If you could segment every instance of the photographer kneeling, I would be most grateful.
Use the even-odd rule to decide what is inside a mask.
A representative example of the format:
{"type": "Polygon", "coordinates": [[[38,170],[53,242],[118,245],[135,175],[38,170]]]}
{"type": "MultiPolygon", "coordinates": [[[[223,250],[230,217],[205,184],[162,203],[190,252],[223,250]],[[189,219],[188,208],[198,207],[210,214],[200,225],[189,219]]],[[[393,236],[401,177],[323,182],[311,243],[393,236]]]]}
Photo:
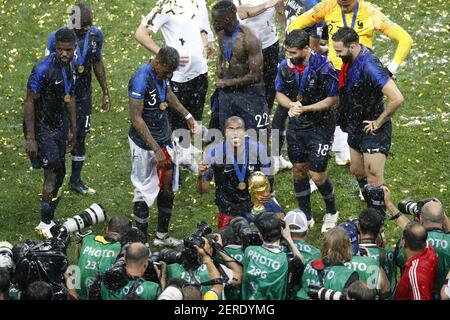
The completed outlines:
{"type": "MultiPolygon", "coordinates": [[[[397,208],[393,203],[390,190],[384,186],[385,203],[388,211],[391,216],[390,220],[394,220],[399,227],[404,231],[409,221],[405,214],[413,215],[414,219],[420,223],[426,229],[427,243],[435,249],[438,259],[438,268],[435,283],[435,291],[434,298],[439,300],[439,290],[445,282],[446,276],[450,268],[450,225],[449,218],[445,215],[443,205],[438,199],[430,198],[419,201],[417,203],[410,200],[405,200],[399,203],[397,208]]],[[[402,239],[399,239],[395,252],[395,262],[403,274],[405,265],[408,260],[405,249],[402,243],[402,239]]]]}
{"type": "MultiPolygon", "coordinates": [[[[80,284],[76,291],[78,299],[85,300],[88,298],[88,288],[90,287],[97,275],[103,275],[108,269],[112,267],[115,262],[117,257],[121,250],[121,237],[132,228],[132,222],[125,216],[116,216],[111,218],[107,227],[105,236],[91,234],[83,238],[81,248],[77,248],[78,263],[77,264],[80,270],[80,284]]],[[[70,294],[74,295],[73,289],[70,294]]]]}
{"type": "Polygon", "coordinates": [[[245,249],[243,262],[244,266],[244,275],[242,285],[242,294],[243,300],[284,300],[287,294],[290,269],[301,272],[304,266],[304,258],[293,241],[291,237],[289,226],[274,213],[268,212],[264,212],[255,217],[255,224],[263,241],[262,246],[249,246],[245,249]],[[288,246],[294,257],[290,262],[285,247],[279,244],[282,237],[286,240],[288,246]]]}
{"type": "Polygon", "coordinates": [[[149,257],[150,251],[143,243],[132,243],[127,247],[125,255],[125,266],[113,267],[106,272],[104,278],[101,283],[101,294],[102,300],[124,300],[134,298],[132,299],[149,300],[156,300],[160,292],[160,288],[157,283],[150,281],[146,281],[142,278],[149,264],[149,257]]]}

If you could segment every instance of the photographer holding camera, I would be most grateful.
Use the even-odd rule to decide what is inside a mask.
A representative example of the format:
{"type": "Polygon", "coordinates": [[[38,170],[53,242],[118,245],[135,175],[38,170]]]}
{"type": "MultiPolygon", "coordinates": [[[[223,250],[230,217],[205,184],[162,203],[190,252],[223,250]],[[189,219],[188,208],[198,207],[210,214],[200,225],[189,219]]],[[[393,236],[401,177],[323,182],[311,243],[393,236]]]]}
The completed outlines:
{"type": "Polygon", "coordinates": [[[268,212],[263,212],[255,217],[255,224],[263,241],[262,246],[248,246],[245,250],[243,263],[244,267],[243,271],[244,273],[242,285],[242,296],[243,300],[284,300],[288,292],[288,288],[290,277],[294,273],[303,271],[305,259],[298,249],[291,237],[289,226],[274,213],[268,212]],[[285,247],[279,244],[282,238],[286,241],[289,248],[293,255],[293,259],[289,260],[285,247]]]}
{"type": "MultiPolygon", "coordinates": [[[[200,286],[203,295],[207,294],[219,280],[212,281],[211,266],[204,263],[205,257],[202,252],[199,252],[198,248],[202,248],[209,256],[214,258],[213,262],[221,277],[221,285],[236,287],[240,285],[242,280],[242,268],[238,262],[229,256],[222,247],[221,238],[219,234],[211,234],[212,230],[206,222],[202,221],[197,224],[197,230],[184,239],[184,247],[182,251],[178,251],[171,249],[162,250],[160,254],[160,260],[167,263],[167,275],[169,280],[176,279],[185,279],[188,283],[200,286]]],[[[205,259],[208,263],[210,259],[205,259]]],[[[219,291],[223,292],[223,288],[219,291]]]]}
{"type": "MultiPolygon", "coordinates": [[[[432,198],[422,200],[416,203],[410,200],[405,200],[399,203],[398,208],[393,204],[390,190],[384,186],[385,201],[387,209],[391,216],[390,220],[394,220],[399,227],[404,231],[409,220],[404,214],[410,214],[426,229],[427,243],[433,246],[438,257],[438,268],[435,285],[435,298],[439,300],[439,290],[445,282],[445,278],[450,269],[450,225],[449,218],[445,215],[443,205],[439,200],[432,198]]],[[[400,239],[395,250],[395,261],[403,275],[405,264],[408,259],[406,251],[402,243],[402,239],[400,239]]]]}
{"type": "Polygon", "coordinates": [[[160,293],[160,287],[157,283],[150,281],[146,281],[142,278],[148,267],[150,251],[143,243],[133,243],[126,247],[125,260],[125,265],[114,266],[106,272],[100,286],[101,290],[101,296],[102,300],[123,300],[131,298],[145,300],[156,300],[160,293]]]}
{"type": "Polygon", "coordinates": [[[390,284],[390,288],[391,294],[393,294],[397,283],[396,276],[396,270],[395,266],[394,253],[392,249],[385,246],[384,241],[384,217],[376,210],[372,208],[365,208],[360,214],[358,218],[358,223],[356,224],[359,234],[359,247],[365,251],[362,252],[367,252],[369,257],[377,261],[384,271],[390,284]]]}
{"type": "MultiPolygon", "coordinates": [[[[317,299],[336,300],[345,299],[345,295],[339,295],[327,294],[316,296],[320,289],[330,289],[338,292],[345,293],[347,288],[355,281],[359,280],[358,273],[347,268],[344,264],[352,260],[352,249],[350,239],[346,231],[340,227],[335,227],[325,233],[321,249],[321,259],[316,260],[306,265],[301,281],[303,285],[296,295],[296,299],[301,300],[317,299]]],[[[322,291],[326,293],[327,290],[322,291]]]]}
{"type": "MultiPolygon", "coordinates": [[[[121,250],[121,244],[120,240],[122,236],[132,228],[132,223],[126,216],[122,215],[111,218],[107,227],[105,236],[96,235],[92,234],[84,237],[82,241],[81,248],[77,247],[78,266],[80,270],[80,286],[76,290],[76,296],[81,300],[86,300],[88,297],[88,289],[94,280],[97,274],[102,275],[115,263],[117,257],[121,250]]],[[[74,295],[73,289],[70,294],[74,295]]]]}

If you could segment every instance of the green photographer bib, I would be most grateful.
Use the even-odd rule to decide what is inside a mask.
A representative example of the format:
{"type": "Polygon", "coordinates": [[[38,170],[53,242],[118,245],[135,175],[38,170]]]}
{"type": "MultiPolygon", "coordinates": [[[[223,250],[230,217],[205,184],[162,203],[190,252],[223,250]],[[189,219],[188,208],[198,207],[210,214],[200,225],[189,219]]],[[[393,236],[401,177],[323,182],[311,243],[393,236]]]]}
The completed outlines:
{"type": "MultiPolygon", "coordinates": [[[[323,284],[325,288],[334,290],[342,292],[347,282],[354,271],[350,269],[343,265],[337,265],[335,266],[329,266],[324,269],[323,284]]],[[[319,275],[317,270],[312,267],[311,263],[308,263],[305,268],[302,278],[302,285],[301,289],[297,292],[296,297],[297,300],[310,300],[310,299],[307,293],[308,291],[308,285],[312,285],[321,286],[319,275]]]]}
{"type": "Polygon", "coordinates": [[[105,240],[103,236],[88,235],[83,239],[78,266],[80,269],[80,288],[76,290],[80,300],[87,300],[88,289],[94,280],[98,271],[101,275],[112,266],[121,250],[121,246],[120,242],[113,242],[111,243],[105,240]]]}
{"type": "Polygon", "coordinates": [[[282,252],[278,253],[274,253],[260,246],[250,246],[246,248],[244,255],[244,263],[242,289],[242,296],[243,300],[284,300],[286,296],[288,269],[288,260],[286,254],[282,252]]]}
{"type": "Polygon", "coordinates": [[[362,256],[353,256],[351,261],[343,264],[350,270],[357,272],[359,276],[359,278],[367,283],[369,288],[376,288],[378,283],[379,273],[380,267],[378,262],[374,259],[368,257],[362,256]]]}
{"type": "MultiPolygon", "coordinates": [[[[397,282],[396,275],[396,268],[395,264],[394,251],[389,248],[381,248],[381,250],[384,250],[385,256],[384,270],[388,279],[390,283],[390,289],[392,295],[395,291],[397,282]]],[[[377,260],[380,264],[380,248],[375,244],[371,244],[367,245],[361,245],[359,246],[367,248],[369,252],[370,258],[377,260]]]]}
{"type": "MultiPolygon", "coordinates": [[[[128,294],[135,284],[136,280],[130,280],[122,289],[115,291],[110,291],[102,282],[101,287],[101,296],[103,300],[124,300],[125,296],[128,294]]],[[[159,284],[149,281],[145,281],[135,290],[135,294],[143,300],[156,300],[158,296],[159,290],[159,284]]]]}
{"type": "MultiPolygon", "coordinates": [[[[195,279],[190,275],[188,271],[182,265],[177,263],[167,265],[167,271],[168,279],[183,279],[188,282],[192,284],[196,284],[205,282],[209,280],[208,271],[206,265],[203,264],[193,272],[195,279]]],[[[210,290],[213,286],[202,286],[201,289],[202,294],[204,294],[210,290]]]]}
{"type": "MultiPolygon", "coordinates": [[[[436,276],[435,288],[440,288],[435,290],[435,294],[438,296],[441,288],[445,281],[448,272],[450,267],[450,234],[446,234],[438,230],[433,230],[427,232],[427,243],[432,245],[435,250],[438,257],[438,270],[436,276]]],[[[397,266],[402,270],[404,265],[407,261],[406,253],[404,248],[402,244],[402,239],[400,239],[397,244],[395,252],[395,261],[397,266]]]]}
{"type": "Polygon", "coordinates": [[[302,255],[304,256],[305,260],[305,265],[310,262],[311,262],[320,258],[320,250],[302,240],[294,240],[294,242],[302,255]]]}
{"type": "MultiPolygon", "coordinates": [[[[226,285],[224,291],[226,300],[242,300],[242,293],[241,286],[235,287],[237,286],[226,285]]],[[[225,251],[232,257],[238,261],[242,263],[243,262],[244,252],[242,249],[242,246],[236,245],[229,245],[225,247],[224,246],[225,251]]]]}

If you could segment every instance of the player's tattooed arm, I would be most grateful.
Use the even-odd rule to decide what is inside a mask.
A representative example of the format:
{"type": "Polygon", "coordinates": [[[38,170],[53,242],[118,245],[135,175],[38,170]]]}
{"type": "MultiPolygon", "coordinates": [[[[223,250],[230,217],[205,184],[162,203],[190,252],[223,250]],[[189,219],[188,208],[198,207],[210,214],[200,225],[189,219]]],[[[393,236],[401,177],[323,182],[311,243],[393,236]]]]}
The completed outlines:
{"type": "Polygon", "coordinates": [[[29,90],[28,89],[26,99],[24,105],[24,117],[26,132],[25,131],[26,137],[26,151],[29,156],[33,158],[37,156],[37,148],[38,150],[35,134],[35,103],[40,96],[39,93],[35,93],[29,90]]]}
{"type": "Polygon", "coordinates": [[[174,109],[176,111],[185,118],[189,113],[189,112],[181,103],[173,92],[170,87],[167,87],[167,100],[170,108],[174,109]]]}
{"type": "Polygon", "coordinates": [[[107,82],[105,69],[104,64],[102,60],[97,60],[96,62],[95,60],[93,67],[95,75],[99,83],[103,93],[103,103],[102,107],[105,112],[109,112],[111,105],[110,100],[110,96],[107,82]]]}

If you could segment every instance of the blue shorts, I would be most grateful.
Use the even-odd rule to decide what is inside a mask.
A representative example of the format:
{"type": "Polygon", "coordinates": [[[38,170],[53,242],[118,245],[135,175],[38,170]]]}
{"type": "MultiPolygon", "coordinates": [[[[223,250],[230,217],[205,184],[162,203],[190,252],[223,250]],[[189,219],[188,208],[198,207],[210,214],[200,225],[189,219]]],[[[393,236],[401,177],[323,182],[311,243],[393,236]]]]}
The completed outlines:
{"type": "Polygon", "coordinates": [[[265,89],[263,84],[259,83],[246,86],[234,89],[227,89],[217,90],[217,109],[219,116],[220,127],[223,131],[227,119],[232,116],[239,116],[244,120],[246,129],[264,130],[268,130],[269,126],[269,113],[265,93],[265,89]]]}
{"type": "Polygon", "coordinates": [[[76,119],[77,127],[77,138],[82,138],[86,136],[90,131],[91,125],[91,116],[89,115],[78,115],[77,113],[77,121],[76,119]]]}
{"type": "Polygon", "coordinates": [[[65,163],[65,157],[68,135],[68,130],[64,128],[62,129],[50,132],[36,132],[38,148],[38,154],[36,158],[30,159],[32,164],[33,168],[37,169],[41,168],[46,169],[58,169],[61,165],[65,163]]]}
{"type": "Polygon", "coordinates": [[[347,131],[348,135],[348,145],[353,149],[361,153],[382,153],[387,156],[390,150],[391,144],[392,128],[392,124],[390,120],[379,129],[375,133],[375,135],[369,135],[365,134],[362,130],[352,130],[350,129],[347,131]]]}
{"type": "Polygon", "coordinates": [[[326,172],[328,161],[330,157],[330,153],[333,140],[333,128],[329,127],[316,127],[305,130],[296,130],[288,129],[286,135],[288,146],[288,155],[290,160],[293,164],[298,163],[309,163],[309,170],[316,172],[326,172]]]}

